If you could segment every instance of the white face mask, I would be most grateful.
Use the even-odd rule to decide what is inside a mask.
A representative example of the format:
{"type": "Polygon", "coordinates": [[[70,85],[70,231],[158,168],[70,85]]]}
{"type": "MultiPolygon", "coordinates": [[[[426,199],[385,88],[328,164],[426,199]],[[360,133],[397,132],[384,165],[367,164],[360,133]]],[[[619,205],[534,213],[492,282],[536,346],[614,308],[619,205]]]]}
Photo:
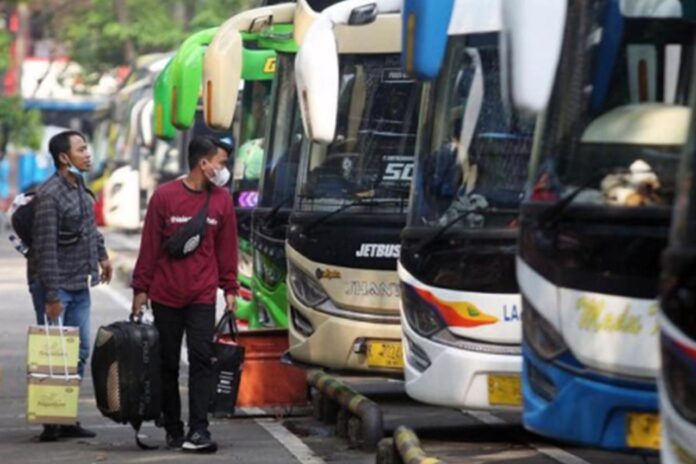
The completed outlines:
{"type": "Polygon", "coordinates": [[[214,174],[209,180],[215,185],[219,187],[225,186],[229,180],[231,175],[227,167],[223,167],[215,169],[214,174]]]}
{"type": "Polygon", "coordinates": [[[77,168],[72,162],[69,157],[67,158],[68,164],[68,170],[72,173],[78,176],[83,176],[84,172],[77,168]]]}

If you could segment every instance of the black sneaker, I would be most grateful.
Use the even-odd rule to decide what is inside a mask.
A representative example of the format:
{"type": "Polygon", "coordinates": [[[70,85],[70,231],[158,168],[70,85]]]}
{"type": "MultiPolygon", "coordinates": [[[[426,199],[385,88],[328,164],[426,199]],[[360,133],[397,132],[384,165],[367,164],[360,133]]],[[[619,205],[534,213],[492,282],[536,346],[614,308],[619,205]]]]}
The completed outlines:
{"type": "Polygon", "coordinates": [[[183,433],[167,433],[166,438],[167,448],[172,449],[181,449],[184,442],[184,438],[183,433]]]}
{"type": "Polygon", "coordinates": [[[217,451],[217,444],[211,440],[210,433],[204,430],[205,431],[200,431],[190,432],[182,446],[183,451],[197,453],[213,453],[217,451]]]}
{"type": "Polygon", "coordinates": [[[39,442],[54,442],[58,440],[61,436],[60,431],[60,426],[49,424],[45,424],[42,432],[39,437],[39,442]]]}
{"type": "Polygon", "coordinates": [[[59,433],[61,438],[96,438],[96,433],[81,426],[82,425],[78,422],[74,425],[64,425],[59,427],[59,433]]]}

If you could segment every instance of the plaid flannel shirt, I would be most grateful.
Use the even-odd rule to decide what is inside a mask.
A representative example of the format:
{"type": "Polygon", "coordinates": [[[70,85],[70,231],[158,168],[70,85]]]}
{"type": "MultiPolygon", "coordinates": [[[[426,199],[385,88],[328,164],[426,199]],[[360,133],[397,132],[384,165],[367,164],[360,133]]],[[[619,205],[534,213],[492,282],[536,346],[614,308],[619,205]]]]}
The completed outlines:
{"type": "Polygon", "coordinates": [[[80,290],[99,283],[99,271],[98,262],[107,258],[103,237],[96,226],[93,208],[93,201],[80,178],[80,186],[72,184],[62,176],[56,173],[40,186],[35,197],[32,242],[28,257],[28,278],[30,282],[39,281],[45,290],[47,302],[58,300],[58,289],[73,290],[80,290]],[[72,245],[59,245],[59,231],[62,233],[79,234],[79,239],[72,245]]]}

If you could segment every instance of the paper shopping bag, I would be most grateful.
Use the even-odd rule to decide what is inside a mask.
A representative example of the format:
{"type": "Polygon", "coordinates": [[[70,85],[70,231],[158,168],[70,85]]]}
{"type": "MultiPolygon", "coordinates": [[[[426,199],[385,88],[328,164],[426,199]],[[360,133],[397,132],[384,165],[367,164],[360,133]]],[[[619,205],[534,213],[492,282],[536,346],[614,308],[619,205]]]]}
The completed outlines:
{"type": "Polygon", "coordinates": [[[70,425],[77,423],[79,398],[80,380],[78,376],[70,376],[66,377],[37,374],[29,374],[27,381],[27,422],[33,424],[61,424],[70,425]]]}
{"type": "Polygon", "coordinates": [[[33,374],[37,373],[46,374],[66,374],[76,374],[77,370],[79,354],[79,328],[75,327],[43,326],[30,326],[28,331],[27,368],[28,373],[33,374]],[[61,330],[63,335],[61,338],[61,330]]]}

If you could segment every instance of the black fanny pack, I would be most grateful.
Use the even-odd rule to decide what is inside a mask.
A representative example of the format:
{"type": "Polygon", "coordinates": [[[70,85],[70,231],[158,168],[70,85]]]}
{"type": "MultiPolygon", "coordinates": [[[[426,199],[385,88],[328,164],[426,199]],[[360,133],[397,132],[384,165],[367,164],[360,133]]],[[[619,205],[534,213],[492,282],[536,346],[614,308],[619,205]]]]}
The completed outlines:
{"type": "Polygon", "coordinates": [[[170,237],[163,243],[163,248],[170,257],[177,259],[183,258],[194,252],[202,242],[205,236],[207,215],[210,197],[210,189],[208,189],[205,203],[201,210],[191,219],[181,227],[170,237]]]}

